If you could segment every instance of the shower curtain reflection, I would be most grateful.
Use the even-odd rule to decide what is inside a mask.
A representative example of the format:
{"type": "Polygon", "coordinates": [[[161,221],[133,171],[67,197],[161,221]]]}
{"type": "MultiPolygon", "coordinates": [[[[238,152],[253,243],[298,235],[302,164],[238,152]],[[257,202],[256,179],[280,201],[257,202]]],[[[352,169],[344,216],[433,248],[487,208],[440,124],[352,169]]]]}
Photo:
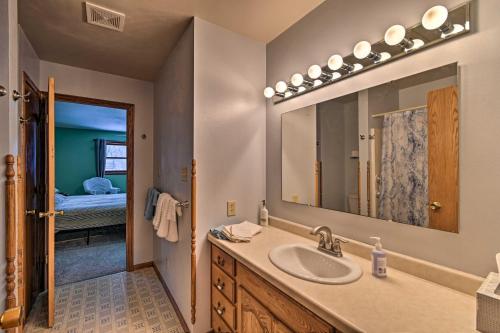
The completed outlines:
{"type": "Polygon", "coordinates": [[[380,179],[380,194],[378,202],[378,218],[408,224],[428,227],[429,221],[427,205],[428,201],[428,161],[427,138],[427,112],[425,108],[416,110],[384,115],[382,139],[382,155],[380,179]]]}

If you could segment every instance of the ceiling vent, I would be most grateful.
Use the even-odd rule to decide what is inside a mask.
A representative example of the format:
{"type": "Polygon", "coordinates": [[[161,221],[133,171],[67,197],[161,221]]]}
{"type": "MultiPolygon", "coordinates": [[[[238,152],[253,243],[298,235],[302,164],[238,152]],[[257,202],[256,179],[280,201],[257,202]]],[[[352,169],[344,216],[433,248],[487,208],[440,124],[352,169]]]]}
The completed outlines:
{"type": "Polygon", "coordinates": [[[87,23],[95,25],[117,31],[123,31],[125,22],[125,14],[88,2],[85,2],[86,14],[86,19],[87,23]]]}

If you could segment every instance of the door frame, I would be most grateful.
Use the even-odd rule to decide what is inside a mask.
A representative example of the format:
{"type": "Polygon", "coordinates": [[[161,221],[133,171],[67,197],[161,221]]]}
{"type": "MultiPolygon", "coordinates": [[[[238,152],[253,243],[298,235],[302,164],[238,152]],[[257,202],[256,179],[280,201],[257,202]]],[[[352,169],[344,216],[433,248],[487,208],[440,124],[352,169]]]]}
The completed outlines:
{"type": "Polygon", "coordinates": [[[134,270],[134,261],[133,257],[134,249],[133,247],[134,237],[134,125],[135,105],[127,103],[105,100],[72,95],[55,93],[55,101],[60,101],[114,108],[126,110],[127,114],[126,126],[127,160],[127,178],[126,182],[127,186],[127,192],[126,203],[127,207],[126,216],[126,270],[130,272],[134,270]]]}
{"type": "MultiPolygon", "coordinates": [[[[127,122],[126,126],[127,140],[127,195],[126,202],[127,206],[126,219],[126,271],[134,271],[134,249],[133,245],[134,239],[134,122],[135,108],[134,104],[63,94],[55,93],[55,101],[63,101],[114,108],[123,109],[127,111],[127,122]]],[[[19,305],[24,306],[25,300],[25,284],[29,281],[25,281],[25,253],[26,247],[24,235],[25,231],[24,225],[26,221],[25,216],[26,199],[25,194],[26,164],[25,156],[26,146],[26,140],[24,128],[20,121],[19,126],[19,153],[17,161],[18,176],[17,179],[18,187],[17,196],[18,204],[17,211],[18,215],[17,230],[17,252],[18,256],[17,263],[18,282],[17,286],[19,305]]],[[[22,74],[22,90],[24,93],[26,85],[30,85],[38,90],[37,86],[24,71],[22,74]]],[[[23,103],[21,111],[21,117],[24,117],[25,111],[25,104],[23,103]]],[[[46,96],[46,93],[39,90],[41,94],[46,96]]]]}

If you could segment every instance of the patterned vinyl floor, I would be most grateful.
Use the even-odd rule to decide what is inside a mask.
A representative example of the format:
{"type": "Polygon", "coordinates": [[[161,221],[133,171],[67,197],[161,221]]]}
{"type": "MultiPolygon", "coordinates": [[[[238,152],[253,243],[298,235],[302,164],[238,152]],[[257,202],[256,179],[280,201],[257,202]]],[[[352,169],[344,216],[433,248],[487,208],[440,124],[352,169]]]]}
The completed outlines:
{"type": "Polygon", "coordinates": [[[29,333],[48,332],[79,333],[131,332],[144,333],[184,333],[175,311],[158,278],[152,268],[146,268],[132,272],[123,272],[89,280],[61,286],[56,288],[56,297],[55,326],[51,329],[46,328],[47,309],[46,304],[46,297],[40,296],[34,306],[28,319],[25,332],[29,333]]]}

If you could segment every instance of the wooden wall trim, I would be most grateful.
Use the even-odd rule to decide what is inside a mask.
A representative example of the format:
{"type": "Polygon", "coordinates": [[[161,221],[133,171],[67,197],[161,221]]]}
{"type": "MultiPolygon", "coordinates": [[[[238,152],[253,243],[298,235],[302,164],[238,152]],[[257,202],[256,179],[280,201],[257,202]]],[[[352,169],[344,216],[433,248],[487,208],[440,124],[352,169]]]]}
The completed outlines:
{"type": "Polygon", "coordinates": [[[16,287],[15,281],[16,269],[15,265],[16,255],[16,228],[15,224],[16,210],[16,199],[15,194],[16,190],[15,177],[15,170],[14,168],[15,160],[14,156],[9,154],[5,157],[6,165],[6,169],[5,173],[6,177],[6,192],[5,196],[6,200],[6,259],[7,263],[6,270],[6,309],[10,309],[16,307],[16,295],[15,291],[16,287]]]}
{"type": "Polygon", "coordinates": [[[194,324],[196,320],[196,227],[197,219],[196,212],[196,189],[197,191],[196,182],[196,160],[192,159],[192,164],[191,187],[191,323],[194,324]]]}

